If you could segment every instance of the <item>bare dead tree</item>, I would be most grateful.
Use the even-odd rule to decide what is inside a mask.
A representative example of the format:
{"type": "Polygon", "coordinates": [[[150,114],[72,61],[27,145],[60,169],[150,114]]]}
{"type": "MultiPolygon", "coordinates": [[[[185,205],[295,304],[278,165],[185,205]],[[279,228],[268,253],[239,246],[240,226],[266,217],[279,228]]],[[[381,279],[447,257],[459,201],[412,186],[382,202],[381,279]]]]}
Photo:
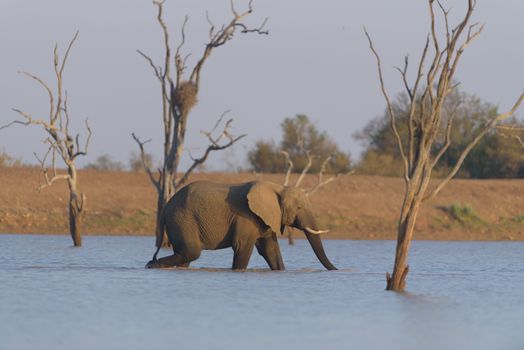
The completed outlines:
{"type": "MultiPolygon", "coordinates": [[[[223,150],[231,146],[244,136],[234,137],[230,134],[231,120],[227,121],[218,137],[211,136],[222,121],[221,117],[212,131],[205,134],[211,142],[201,158],[193,158],[193,164],[182,177],[177,178],[178,167],[183,153],[188,117],[192,109],[197,103],[200,86],[202,68],[216,48],[224,45],[233,38],[237,32],[246,33],[269,34],[263,29],[267,20],[264,21],[260,27],[252,29],[241,22],[254,11],[250,0],[247,11],[238,12],[231,2],[232,20],[218,28],[208,19],[209,27],[209,39],[201,55],[186,76],[187,62],[191,54],[183,55],[182,50],[186,40],[185,28],[188,21],[187,15],[181,29],[181,40],[174,52],[173,58],[168,29],[163,17],[164,1],[154,0],[153,4],[158,8],[157,19],[163,34],[165,52],[162,66],[157,66],[151,57],[139,50],[136,50],[150,65],[160,85],[164,131],[163,164],[155,175],[151,169],[145,169],[157,192],[157,221],[156,230],[157,242],[169,242],[161,237],[164,233],[160,221],[164,206],[173,195],[187,180],[192,171],[198,166],[204,163],[211,152],[223,150]]],[[[131,135],[139,145],[143,160],[145,156],[144,146],[147,141],[143,142],[135,134],[131,135]]]]}
{"type": "MultiPolygon", "coordinates": [[[[299,187],[312,166],[315,160],[318,156],[313,155],[310,150],[306,149],[304,145],[304,140],[302,136],[302,132],[300,130],[296,130],[297,138],[297,145],[301,151],[305,154],[307,161],[306,165],[293,185],[290,185],[290,177],[295,164],[292,162],[289,152],[285,150],[279,151],[286,157],[286,164],[288,165],[283,185],[286,186],[299,187]]],[[[327,167],[333,156],[328,156],[322,161],[318,176],[317,183],[310,189],[304,191],[308,197],[314,193],[320,188],[330,183],[344,174],[338,173],[325,179],[324,180],[324,175],[327,169],[327,167]]],[[[288,228],[286,232],[287,234],[288,242],[290,245],[294,245],[294,239],[291,231],[288,228]]],[[[349,175],[353,173],[352,170],[345,175],[349,175]]]]}
{"type": "Polygon", "coordinates": [[[38,189],[39,191],[59,180],[66,180],[69,188],[69,221],[70,233],[73,240],[74,246],[81,246],[82,242],[81,231],[81,223],[85,215],[86,201],[85,194],[78,191],[78,177],[75,162],[78,156],[86,156],[92,133],[87,118],[85,122],[87,134],[84,144],[80,145],[80,134],[73,135],[70,131],[70,118],[67,99],[67,93],[63,87],[63,73],[72,47],[78,36],[78,31],[70,42],[62,59],[60,61],[57,44],[54,49],[54,69],[56,81],[56,88],[54,92],[48,84],[38,77],[28,72],[21,73],[34,80],[45,89],[48,95],[50,108],[47,120],[42,118],[34,118],[29,114],[18,109],[12,109],[24,119],[13,121],[3,127],[8,127],[15,124],[40,126],[48,136],[44,142],[49,146],[43,157],[35,155],[40,165],[44,182],[38,189]],[[57,158],[61,159],[67,170],[65,173],[58,172],[56,166],[57,158]]]}
{"type": "Polygon", "coordinates": [[[397,118],[383,80],[381,61],[368,32],[364,29],[371,50],[376,59],[381,90],[387,105],[391,129],[395,136],[404,166],[405,194],[398,224],[398,235],[394,267],[392,275],[387,273],[387,290],[404,291],[409,268],[407,264],[408,254],[419,210],[422,203],[436,196],[457,173],[466,157],[476,144],[491,130],[514,113],[522,102],[524,94],[521,94],[514,106],[507,112],[496,116],[487,122],[467,146],[463,149],[457,162],[445,177],[434,187],[429,188],[432,171],[439,160],[446,152],[451,144],[451,132],[453,128],[453,117],[446,119],[442,118],[442,109],[447,96],[457,86],[452,83],[460,60],[465,50],[482,33],[483,25],[469,24],[476,5],[476,0],[468,0],[466,13],[456,27],[451,28],[448,19],[449,10],[445,10],[439,1],[429,0],[430,29],[419,61],[415,80],[411,86],[408,82],[408,58],[406,57],[402,68],[398,69],[410,102],[408,121],[408,134],[406,138],[402,138],[397,128],[397,118]],[[444,40],[439,39],[436,27],[435,4],[443,17],[444,40]],[[444,130],[445,142],[436,152],[432,151],[437,138],[442,136],[439,130],[444,130]],[[425,71],[425,63],[429,63],[429,68],[425,71]]]}

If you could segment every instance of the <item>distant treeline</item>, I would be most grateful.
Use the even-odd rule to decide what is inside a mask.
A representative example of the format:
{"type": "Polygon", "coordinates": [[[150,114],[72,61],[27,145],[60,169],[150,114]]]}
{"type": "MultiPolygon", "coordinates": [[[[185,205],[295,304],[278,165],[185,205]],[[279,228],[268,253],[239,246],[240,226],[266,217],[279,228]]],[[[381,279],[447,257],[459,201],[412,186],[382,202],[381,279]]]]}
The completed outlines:
{"type": "MultiPolygon", "coordinates": [[[[384,114],[372,120],[354,137],[361,141],[365,148],[360,161],[353,165],[349,153],[344,153],[327,133],[319,131],[304,114],[291,118],[287,118],[281,123],[282,137],[279,145],[271,140],[259,140],[253,149],[248,152],[248,159],[252,170],[261,173],[283,173],[287,168],[286,160],[281,151],[287,151],[294,163],[293,172],[301,172],[307,162],[304,149],[316,156],[309,172],[318,172],[323,159],[332,156],[326,173],[342,173],[354,168],[358,174],[388,176],[403,176],[403,165],[395,138],[390,128],[390,120],[386,110],[384,114]]],[[[518,133],[524,126],[513,118],[506,123],[507,127],[498,128],[486,135],[467,157],[457,177],[466,178],[524,178],[524,149],[518,139],[518,133]]],[[[446,130],[449,122],[453,124],[448,152],[441,158],[435,169],[437,175],[447,173],[449,168],[453,167],[464,148],[487,122],[498,114],[497,107],[473,95],[461,91],[457,88],[447,98],[442,117],[444,122],[433,151],[435,155],[446,143],[446,130]]],[[[407,125],[409,101],[405,94],[400,94],[392,104],[398,119],[397,126],[399,132],[404,138],[409,130],[407,125]]],[[[424,111],[415,111],[415,113],[424,113],[424,111]]]]}

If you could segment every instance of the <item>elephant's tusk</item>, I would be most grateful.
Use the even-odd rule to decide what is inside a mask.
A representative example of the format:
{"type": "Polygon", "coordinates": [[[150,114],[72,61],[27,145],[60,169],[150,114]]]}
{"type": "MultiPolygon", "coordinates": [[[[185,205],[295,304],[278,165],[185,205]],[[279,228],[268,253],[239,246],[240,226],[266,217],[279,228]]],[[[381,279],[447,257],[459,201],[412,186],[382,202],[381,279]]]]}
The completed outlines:
{"type": "Polygon", "coordinates": [[[310,233],[313,234],[322,234],[327,233],[330,231],[328,230],[314,230],[308,227],[305,227],[305,230],[310,233]]]}

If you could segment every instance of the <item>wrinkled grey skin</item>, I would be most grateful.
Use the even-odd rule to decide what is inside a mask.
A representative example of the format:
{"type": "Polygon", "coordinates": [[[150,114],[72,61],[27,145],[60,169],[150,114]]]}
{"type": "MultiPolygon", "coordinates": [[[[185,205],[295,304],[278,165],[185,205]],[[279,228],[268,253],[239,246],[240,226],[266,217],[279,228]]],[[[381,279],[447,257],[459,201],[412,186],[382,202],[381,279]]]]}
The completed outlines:
{"type": "MultiPolygon", "coordinates": [[[[254,246],[272,270],[281,270],[285,269],[277,239],[277,233],[283,233],[285,226],[295,227],[303,231],[317,257],[327,270],[337,270],[325,254],[319,235],[310,233],[306,228],[318,231],[309,201],[302,190],[262,181],[231,185],[204,181],[198,181],[185,186],[172,197],[164,209],[162,219],[170,242],[173,248],[173,255],[156,259],[158,248],[152,260],[147,263],[146,268],[156,268],[176,266],[186,267],[200,256],[202,250],[212,250],[232,247],[234,252],[232,269],[246,269],[254,246]]],[[[162,243],[160,238],[157,245],[162,243]]]]}

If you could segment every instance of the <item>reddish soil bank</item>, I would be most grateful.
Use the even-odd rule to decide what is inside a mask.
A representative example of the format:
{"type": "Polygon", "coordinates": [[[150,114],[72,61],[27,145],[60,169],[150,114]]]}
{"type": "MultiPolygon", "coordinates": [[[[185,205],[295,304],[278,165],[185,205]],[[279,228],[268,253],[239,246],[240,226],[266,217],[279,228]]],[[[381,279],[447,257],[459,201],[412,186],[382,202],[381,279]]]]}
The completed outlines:
{"type": "MultiPolygon", "coordinates": [[[[414,238],[430,240],[524,240],[524,180],[454,180],[433,200],[423,205],[414,238]]],[[[332,230],[324,238],[365,239],[395,239],[396,224],[403,195],[403,179],[397,178],[352,175],[342,177],[317,191],[310,197],[321,227],[332,230]]],[[[146,175],[142,173],[126,172],[106,172],[87,170],[79,173],[79,187],[86,193],[88,210],[84,225],[85,234],[151,235],[154,230],[155,192],[146,175]]],[[[67,233],[67,202],[68,194],[65,182],[58,183],[37,193],[40,172],[35,168],[0,168],[0,233],[67,233]]],[[[247,173],[240,174],[208,173],[194,175],[190,181],[205,179],[222,182],[234,183],[255,180],[255,175],[247,173]]],[[[260,179],[282,183],[284,175],[261,175],[260,179]]],[[[314,185],[316,177],[308,176],[303,183],[306,188],[314,185]]],[[[302,236],[299,232],[295,232],[298,238],[302,236]]]]}

